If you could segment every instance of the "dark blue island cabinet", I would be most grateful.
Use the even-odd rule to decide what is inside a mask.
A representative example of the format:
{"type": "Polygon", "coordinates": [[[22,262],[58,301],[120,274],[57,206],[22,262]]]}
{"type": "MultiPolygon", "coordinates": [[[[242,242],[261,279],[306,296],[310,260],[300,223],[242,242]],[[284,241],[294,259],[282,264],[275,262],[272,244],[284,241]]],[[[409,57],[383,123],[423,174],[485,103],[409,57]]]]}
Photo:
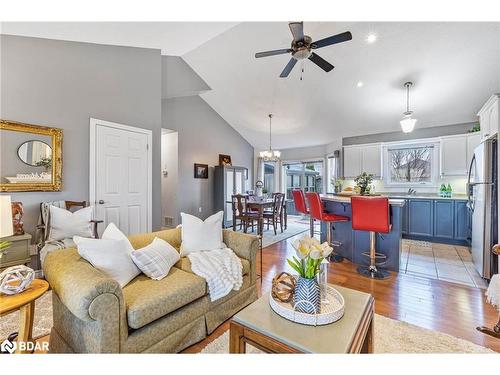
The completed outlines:
{"type": "Polygon", "coordinates": [[[470,214],[465,200],[443,199],[431,199],[409,198],[403,208],[402,232],[403,238],[445,243],[463,245],[468,246],[470,238],[470,214]]]}
{"type": "MultiPolygon", "coordinates": [[[[369,265],[369,258],[362,254],[369,251],[369,232],[353,230],[350,222],[345,222],[333,223],[332,227],[332,241],[337,244],[335,251],[356,264],[365,265],[369,265]]],[[[377,234],[376,241],[377,252],[380,252],[387,256],[387,262],[380,267],[393,271],[399,271],[399,266],[402,232],[402,209],[405,202],[401,199],[395,199],[391,205],[391,221],[392,227],[390,232],[386,234],[377,234]]],[[[345,216],[352,218],[352,212],[349,198],[345,199],[334,199],[325,194],[322,198],[327,212],[345,216]]],[[[321,237],[322,241],[326,241],[326,233],[327,227],[325,223],[321,223],[321,237]]]]}

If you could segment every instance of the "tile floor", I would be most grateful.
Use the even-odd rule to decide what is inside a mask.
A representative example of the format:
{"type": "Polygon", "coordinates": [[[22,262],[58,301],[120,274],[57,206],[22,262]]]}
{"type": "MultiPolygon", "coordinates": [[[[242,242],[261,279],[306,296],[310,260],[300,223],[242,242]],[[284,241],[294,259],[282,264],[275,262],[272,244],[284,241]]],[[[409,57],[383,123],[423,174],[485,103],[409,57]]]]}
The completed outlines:
{"type": "Polygon", "coordinates": [[[468,247],[427,242],[423,241],[403,240],[400,267],[400,271],[418,276],[442,280],[479,288],[487,289],[487,283],[483,280],[475,269],[472,260],[468,247]]]}

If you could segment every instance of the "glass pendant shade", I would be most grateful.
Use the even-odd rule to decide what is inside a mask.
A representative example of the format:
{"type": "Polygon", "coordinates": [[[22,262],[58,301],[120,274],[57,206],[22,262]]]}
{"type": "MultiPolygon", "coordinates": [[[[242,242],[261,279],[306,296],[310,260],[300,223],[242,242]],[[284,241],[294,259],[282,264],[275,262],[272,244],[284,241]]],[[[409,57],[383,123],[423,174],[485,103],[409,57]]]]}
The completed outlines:
{"type": "Polygon", "coordinates": [[[417,119],[412,118],[412,114],[411,113],[409,114],[405,114],[403,119],[400,122],[401,127],[403,132],[405,133],[409,133],[413,131],[416,123],[417,121],[417,119]]]}
{"type": "Polygon", "coordinates": [[[410,98],[410,87],[414,84],[411,82],[406,82],[404,85],[406,89],[406,112],[403,113],[404,116],[400,123],[402,130],[405,133],[409,133],[413,131],[417,120],[413,118],[412,117],[413,112],[409,110],[410,98]]]}

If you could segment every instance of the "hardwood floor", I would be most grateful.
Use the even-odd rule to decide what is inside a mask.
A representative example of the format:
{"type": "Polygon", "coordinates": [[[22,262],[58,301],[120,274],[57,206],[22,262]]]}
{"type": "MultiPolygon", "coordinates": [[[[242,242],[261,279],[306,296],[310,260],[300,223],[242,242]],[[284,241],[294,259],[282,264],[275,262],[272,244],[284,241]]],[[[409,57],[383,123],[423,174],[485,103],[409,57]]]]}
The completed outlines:
{"type": "MultiPolygon", "coordinates": [[[[394,319],[404,321],[425,328],[445,333],[464,339],[500,352],[500,340],[494,338],[481,333],[476,330],[477,326],[485,325],[491,328],[498,318],[497,310],[485,301],[484,290],[477,288],[465,286],[440,280],[423,278],[401,273],[392,273],[390,279],[381,281],[368,279],[359,275],[356,271],[357,266],[347,261],[340,263],[329,263],[329,282],[372,294],[375,299],[375,313],[394,319]]],[[[291,272],[291,268],[286,264],[286,258],[295,253],[291,244],[296,237],[263,248],[263,282],[259,292],[269,292],[271,285],[272,277],[283,270],[291,272]]],[[[192,346],[184,351],[188,353],[197,353],[230,327],[227,321],[203,341],[192,346]]]]}
{"type": "MultiPolygon", "coordinates": [[[[329,267],[329,281],[334,284],[370,293],[374,296],[376,313],[398,320],[404,321],[425,328],[445,333],[464,339],[500,352],[500,340],[483,334],[476,330],[477,326],[485,325],[491,328],[498,318],[498,312],[485,301],[484,290],[439,280],[422,278],[402,273],[392,273],[390,279],[381,281],[368,279],[357,274],[355,265],[347,261],[340,263],[331,263],[329,267]]],[[[261,285],[259,281],[259,293],[266,293],[270,291],[272,277],[283,270],[291,271],[285,260],[294,253],[291,243],[295,237],[264,247],[263,254],[263,279],[261,285]]],[[[209,343],[229,329],[229,322],[226,322],[204,340],[186,349],[183,353],[196,353],[200,351],[209,343]]],[[[39,340],[47,340],[47,336],[39,340]]]]}

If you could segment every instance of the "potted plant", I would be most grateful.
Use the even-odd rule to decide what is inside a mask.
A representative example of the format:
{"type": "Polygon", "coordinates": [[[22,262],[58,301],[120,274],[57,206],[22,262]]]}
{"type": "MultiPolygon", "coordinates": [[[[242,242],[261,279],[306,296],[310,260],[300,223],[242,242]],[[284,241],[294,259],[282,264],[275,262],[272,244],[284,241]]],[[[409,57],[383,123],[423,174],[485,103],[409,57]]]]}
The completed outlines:
{"type": "Polygon", "coordinates": [[[334,192],[337,193],[341,192],[344,181],[342,178],[332,178],[331,181],[331,183],[334,188],[334,192]]]}
{"type": "Polygon", "coordinates": [[[319,313],[321,309],[321,302],[320,287],[318,283],[317,276],[320,270],[320,265],[323,260],[330,255],[333,249],[327,242],[321,243],[315,238],[305,236],[293,242],[293,246],[297,256],[292,256],[292,258],[287,260],[288,263],[299,275],[293,299],[294,304],[297,311],[310,314],[319,313]]]}
{"type": "Polygon", "coordinates": [[[365,172],[363,172],[355,178],[355,182],[357,187],[359,187],[360,193],[360,195],[368,195],[370,192],[370,186],[373,180],[373,174],[369,174],[365,172]]]}

